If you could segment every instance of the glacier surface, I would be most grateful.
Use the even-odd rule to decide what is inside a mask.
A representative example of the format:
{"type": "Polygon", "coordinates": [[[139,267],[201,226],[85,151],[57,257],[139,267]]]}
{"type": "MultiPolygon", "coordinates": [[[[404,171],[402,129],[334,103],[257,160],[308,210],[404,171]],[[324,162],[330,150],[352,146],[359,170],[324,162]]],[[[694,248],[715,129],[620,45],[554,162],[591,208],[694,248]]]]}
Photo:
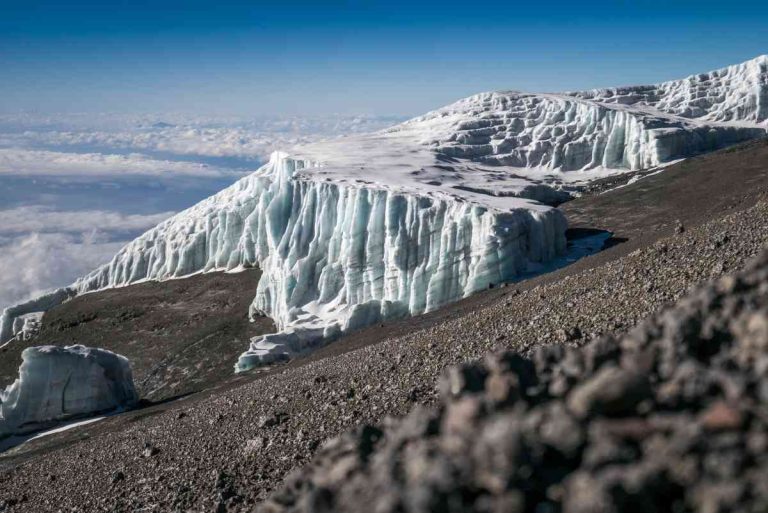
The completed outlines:
{"type": "Polygon", "coordinates": [[[136,403],[138,398],[134,385],[130,365],[126,358],[106,350],[76,345],[64,347],[52,346],[29,347],[22,352],[23,362],[19,370],[19,378],[0,393],[0,436],[19,434],[40,429],[63,420],[130,406],[136,403]]]}
{"type": "Polygon", "coordinates": [[[284,153],[276,152],[265,166],[218,194],[164,222],[127,245],[108,263],[70,286],[38,300],[6,310],[0,318],[0,342],[24,327],[13,319],[79,294],[149,280],[163,280],[216,270],[234,271],[256,265],[263,273],[249,314],[271,316],[280,332],[254,339],[236,366],[240,370],[302,352],[348,331],[392,318],[423,313],[497,283],[512,280],[563,254],[567,222],[556,206],[589,181],[616,173],[659,167],[676,160],[767,134],[768,56],[721,70],[657,85],[554,94],[507,92],[481,93],[382,131],[297,146],[284,153]]]}

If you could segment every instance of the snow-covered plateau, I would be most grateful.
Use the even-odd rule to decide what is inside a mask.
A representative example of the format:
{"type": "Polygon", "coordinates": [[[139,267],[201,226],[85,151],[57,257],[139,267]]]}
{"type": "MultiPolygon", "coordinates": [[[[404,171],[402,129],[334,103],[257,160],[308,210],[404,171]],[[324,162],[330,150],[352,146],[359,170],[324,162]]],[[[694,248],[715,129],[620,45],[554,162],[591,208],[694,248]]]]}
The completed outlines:
{"type": "Polygon", "coordinates": [[[138,400],[129,363],[126,358],[106,350],[75,345],[66,347],[49,346],[31,347],[24,350],[22,354],[23,362],[19,370],[19,378],[0,393],[0,437],[21,434],[43,428],[64,420],[131,406],[138,400]]]}
{"type": "Polygon", "coordinates": [[[590,180],[613,174],[659,167],[673,161],[766,135],[768,128],[768,57],[764,56],[739,65],[665,84],[558,94],[482,93],[382,131],[303,145],[273,154],[268,164],[220,193],[171,218],[127,245],[107,264],[53,295],[6,310],[0,320],[0,341],[14,336],[15,318],[65,300],[72,295],[149,280],[164,280],[207,271],[233,271],[257,265],[263,272],[250,313],[273,318],[280,332],[254,339],[237,364],[238,371],[300,353],[352,330],[393,318],[424,313],[498,283],[514,280],[536,265],[553,260],[565,251],[566,220],[556,206],[590,180]]]}

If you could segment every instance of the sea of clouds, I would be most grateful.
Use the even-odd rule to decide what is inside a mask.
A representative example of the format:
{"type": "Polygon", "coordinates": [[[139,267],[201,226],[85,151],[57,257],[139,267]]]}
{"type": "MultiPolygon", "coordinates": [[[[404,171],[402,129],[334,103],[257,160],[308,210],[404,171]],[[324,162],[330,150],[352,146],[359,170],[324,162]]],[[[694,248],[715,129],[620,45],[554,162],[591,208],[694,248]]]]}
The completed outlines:
{"type": "Polygon", "coordinates": [[[19,114],[0,116],[0,309],[35,296],[47,290],[63,286],[108,260],[125,243],[175,213],[218,191],[259,167],[273,151],[320,139],[381,129],[400,121],[396,118],[335,116],[316,118],[276,118],[254,119],[210,118],[175,115],[58,115],[19,114]]]}

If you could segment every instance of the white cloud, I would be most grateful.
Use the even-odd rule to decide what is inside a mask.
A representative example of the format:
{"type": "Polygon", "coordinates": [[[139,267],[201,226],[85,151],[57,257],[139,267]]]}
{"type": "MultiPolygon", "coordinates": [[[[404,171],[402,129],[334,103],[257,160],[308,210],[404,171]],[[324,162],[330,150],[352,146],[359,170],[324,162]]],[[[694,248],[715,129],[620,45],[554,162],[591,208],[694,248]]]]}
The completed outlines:
{"type": "MultiPolygon", "coordinates": [[[[154,214],[123,214],[118,212],[97,210],[67,211],[57,211],[41,206],[27,206],[6,210],[0,210],[0,235],[4,236],[34,233],[39,232],[72,232],[87,233],[93,231],[96,226],[99,232],[128,232],[143,231],[152,227],[171,216],[175,212],[165,212],[154,214]]],[[[0,245],[4,243],[0,238],[0,245]]]]}
{"type": "Polygon", "coordinates": [[[232,171],[225,170],[194,162],[183,162],[152,159],[139,154],[120,155],[93,153],[69,153],[53,151],[10,148],[11,149],[0,149],[0,174],[26,175],[46,175],[94,177],[137,175],[161,178],[170,178],[174,176],[197,177],[218,177],[233,175],[232,171]]]}
{"type": "Polygon", "coordinates": [[[392,125],[400,119],[387,117],[335,116],[319,118],[285,117],[248,120],[205,118],[191,118],[183,116],[97,116],[88,123],[88,119],[72,115],[64,117],[0,116],[0,145],[7,147],[50,148],[91,148],[128,150],[142,152],[160,152],[176,156],[235,157],[264,161],[274,150],[285,150],[297,144],[354,133],[375,131],[392,125]]]}
{"type": "Polygon", "coordinates": [[[45,114],[20,113],[16,114],[0,114],[0,132],[45,131],[69,131],[73,132],[100,131],[115,132],[142,129],[159,129],[173,127],[213,127],[238,128],[257,133],[286,133],[291,132],[303,136],[318,134],[329,136],[373,131],[388,127],[406,119],[396,116],[345,115],[241,117],[231,116],[196,116],[170,113],[137,115],[108,113],[94,114],[45,114]]]}
{"type": "Polygon", "coordinates": [[[147,215],[121,214],[114,212],[93,210],[75,211],[55,211],[37,206],[30,206],[0,211],[0,308],[26,300],[48,290],[68,285],[87,272],[108,261],[126,242],[170,216],[172,212],[147,215]]]}
{"type": "Polygon", "coordinates": [[[109,242],[99,241],[99,237],[67,234],[47,233],[48,234],[35,233],[18,237],[0,247],[0,309],[6,306],[30,299],[50,289],[68,285],[78,277],[110,259],[125,242],[109,242]]]}

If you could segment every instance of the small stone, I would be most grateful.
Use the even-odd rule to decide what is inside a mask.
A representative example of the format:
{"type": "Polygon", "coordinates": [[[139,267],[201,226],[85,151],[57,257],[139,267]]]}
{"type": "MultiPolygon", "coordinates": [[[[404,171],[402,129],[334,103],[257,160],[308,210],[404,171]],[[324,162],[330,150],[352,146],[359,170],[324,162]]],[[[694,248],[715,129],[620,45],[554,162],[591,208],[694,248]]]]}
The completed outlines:
{"type": "Polygon", "coordinates": [[[581,330],[577,327],[573,327],[566,329],[559,329],[555,331],[555,337],[558,342],[563,343],[574,341],[582,338],[581,330]]]}
{"type": "Polygon", "coordinates": [[[544,443],[555,449],[567,458],[573,458],[577,457],[584,442],[584,434],[582,429],[578,422],[570,416],[561,404],[556,403],[547,407],[542,418],[541,424],[537,426],[537,433],[541,438],[544,443]]]}
{"type": "Polygon", "coordinates": [[[594,377],[576,387],[568,396],[567,403],[569,410],[581,418],[595,414],[602,415],[617,415],[633,413],[637,405],[650,395],[650,387],[647,377],[640,373],[621,369],[613,365],[606,365],[594,377]]]}
{"type": "Polygon", "coordinates": [[[700,421],[704,428],[710,431],[721,431],[738,429],[742,426],[744,418],[741,412],[736,408],[729,405],[722,401],[718,401],[705,410],[700,417],[700,421]]]}
{"type": "Polygon", "coordinates": [[[457,397],[466,393],[475,393],[483,390],[487,371],[479,366],[475,365],[461,365],[463,366],[449,368],[441,381],[440,386],[442,394],[447,397],[457,397]]]}
{"type": "Polygon", "coordinates": [[[121,471],[115,471],[111,476],[111,484],[115,484],[125,479],[125,474],[121,471]]]}
{"type": "Polygon", "coordinates": [[[463,431],[472,427],[474,421],[479,415],[482,409],[480,401],[471,397],[465,397],[451,404],[447,410],[443,420],[443,427],[445,431],[455,433],[463,431]]]}
{"type": "Polygon", "coordinates": [[[732,329],[738,337],[738,343],[735,349],[737,359],[740,363],[744,364],[765,354],[768,349],[768,316],[758,313],[754,313],[749,315],[741,317],[732,323],[732,329]]]}
{"type": "Polygon", "coordinates": [[[266,444],[266,440],[262,437],[257,437],[247,441],[245,446],[244,451],[246,455],[250,455],[259,452],[266,444]]]}
{"type": "Polygon", "coordinates": [[[142,452],[142,457],[147,458],[152,457],[160,453],[160,449],[156,447],[149,443],[145,443],[144,448],[142,452]]]}
{"type": "Polygon", "coordinates": [[[517,379],[513,375],[509,374],[492,374],[486,381],[487,396],[497,404],[510,404],[519,398],[519,384],[517,379]]]}
{"type": "Polygon", "coordinates": [[[274,415],[267,416],[260,416],[256,425],[261,428],[270,427],[277,425],[278,421],[274,415]]]}
{"type": "Polygon", "coordinates": [[[257,426],[261,428],[277,426],[287,419],[288,415],[285,413],[275,413],[273,414],[260,416],[257,422],[257,426]]]}

